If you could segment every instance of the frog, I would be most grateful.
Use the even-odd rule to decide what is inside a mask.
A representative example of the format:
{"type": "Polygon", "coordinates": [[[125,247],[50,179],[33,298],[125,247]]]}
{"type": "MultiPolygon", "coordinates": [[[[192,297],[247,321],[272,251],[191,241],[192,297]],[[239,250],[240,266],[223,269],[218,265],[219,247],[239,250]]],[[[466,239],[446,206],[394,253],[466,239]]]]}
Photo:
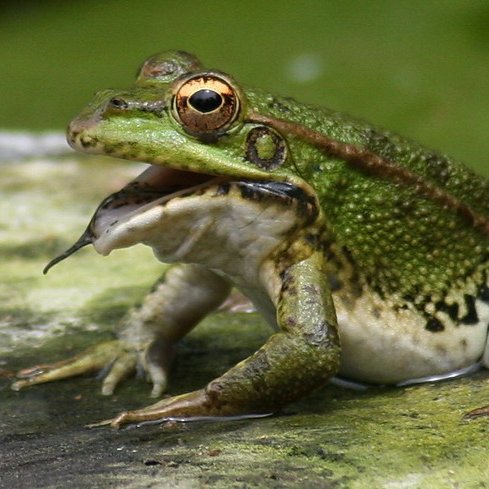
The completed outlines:
{"type": "MultiPolygon", "coordinates": [[[[169,51],[149,57],[142,65],[133,86],[124,90],[101,90],[67,128],[67,141],[75,150],[149,164],[139,176],[101,202],[77,243],[49,263],[44,272],[88,244],[102,255],[141,243],[152,248],[156,258],[170,266],[142,302],[128,311],[119,324],[116,339],[101,343],[67,360],[21,370],[12,386],[15,390],[107,368],[101,394],[111,395],[120,383],[139,368],[152,385],[151,396],[159,399],[167,388],[171,364],[179,342],[236,289],[246,296],[271,327],[271,335],[259,349],[199,390],[160,399],[145,407],[124,412],[91,426],[155,423],[169,420],[222,419],[270,415],[337,378],[371,384],[396,385],[455,376],[489,364],[489,181],[458,161],[397,134],[332,109],[302,103],[241,84],[224,72],[206,68],[196,56],[182,51],[169,51]]],[[[488,406],[473,410],[472,416],[489,414],[488,406]]]]}

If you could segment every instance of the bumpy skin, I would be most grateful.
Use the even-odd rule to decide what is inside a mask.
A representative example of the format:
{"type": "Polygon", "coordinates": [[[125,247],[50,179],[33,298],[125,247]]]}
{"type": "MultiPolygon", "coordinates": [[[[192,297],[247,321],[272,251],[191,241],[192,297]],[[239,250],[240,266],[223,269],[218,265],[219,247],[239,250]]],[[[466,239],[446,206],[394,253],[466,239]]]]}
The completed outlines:
{"type": "Polygon", "coordinates": [[[488,256],[489,183],[459,163],[390,133],[338,113],[239,86],[226,75],[204,69],[195,57],[179,51],[154,56],[145,62],[134,86],[126,91],[104,91],[71,123],[67,138],[75,149],[152,163],[149,173],[103,201],[81,239],[64,257],[89,242],[102,254],[141,242],[148,243],[163,262],[181,262],[171,268],[139,308],[129,312],[120,328],[119,340],[98,347],[70,361],[20,373],[14,389],[77,374],[114,362],[102,390],[107,394],[140,363],[153,383],[153,395],[158,397],[165,388],[174,344],[227,297],[231,284],[241,288],[277,331],[261,349],[200,391],[166,399],[144,409],[126,413],[106,422],[114,425],[175,417],[244,415],[268,413],[326,383],[335,374],[370,382],[397,383],[432,375],[447,375],[480,361],[488,366],[487,330],[489,321],[488,256]],[[364,152],[356,159],[365,164],[371,155],[405,171],[394,177],[350,164],[348,155],[357,148],[364,152]],[[324,137],[352,146],[344,153],[327,150],[324,137]],[[296,124],[290,129],[273,120],[296,124]],[[406,174],[419,178],[416,186],[406,174]]]}

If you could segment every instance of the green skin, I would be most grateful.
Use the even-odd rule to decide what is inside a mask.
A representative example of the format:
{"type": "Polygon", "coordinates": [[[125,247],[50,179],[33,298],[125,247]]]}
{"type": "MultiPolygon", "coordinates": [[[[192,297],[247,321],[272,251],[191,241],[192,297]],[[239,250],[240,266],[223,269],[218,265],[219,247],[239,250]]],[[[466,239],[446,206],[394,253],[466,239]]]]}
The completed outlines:
{"type": "Polygon", "coordinates": [[[197,59],[183,52],[168,52],[147,59],[133,87],[125,91],[100,91],[68,128],[68,141],[75,149],[152,163],[147,177],[141,177],[101,203],[80,241],[52,264],[90,243],[101,253],[143,242],[154,248],[157,258],[173,264],[139,308],[130,310],[122,322],[118,339],[95,347],[68,361],[20,372],[14,389],[84,373],[112,364],[101,391],[110,395],[119,381],[141,364],[152,383],[155,398],[164,391],[175,343],[227,298],[232,284],[250,298],[276,331],[260,350],[200,390],[168,399],[100,423],[117,427],[124,423],[204,416],[256,415],[269,413],[323,385],[339,372],[344,377],[379,383],[398,383],[432,375],[447,375],[480,361],[488,367],[487,327],[489,321],[488,252],[489,182],[460,164],[398,136],[330,110],[306,105],[241,86],[220,72],[205,70],[197,59]],[[190,75],[198,73],[226,80],[239,100],[239,107],[226,125],[201,131],[179,114],[175,96],[190,75]],[[356,160],[327,148],[324,137],[360,153],[356,160]],[[369,171],[370,160],[380,161],[381,172],[369,171]],[[386,169],[393,167],[403,171],[393,176],[386,169]]]}

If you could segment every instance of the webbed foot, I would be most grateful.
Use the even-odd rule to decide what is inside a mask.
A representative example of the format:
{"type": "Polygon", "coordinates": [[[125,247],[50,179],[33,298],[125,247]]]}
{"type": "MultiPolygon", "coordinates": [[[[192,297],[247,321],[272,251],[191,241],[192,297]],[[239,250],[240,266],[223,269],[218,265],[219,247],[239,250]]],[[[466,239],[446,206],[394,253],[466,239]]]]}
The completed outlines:
{"type": "Polygon", "coordinates": [[[202,408],[205,403],[205,394],[204,390],[199,390],[193,392],[165,399],[147,407],[135,410],[122,412],[114,418],[91,424],[86,427],[92,428],[109,425],[117,429],[126,424],[135,424],[149,422],[153,421],[158,422],[163,422],[170,418],[178,417],[187,418],[197,414],[203,416],[202,408]]]}
{"type": "Polygon", "coordinates": [[[107,426],[118,429],[125,425],[132,424],[161,423],[173,420],[194,420],[203,418],[213,420],[253,418],[273,415],[274,410],[264,410],[256,411],[251,408],[248,412],[245,406],[238,402],[233,402],[222,404],[212,391],[212,383],[206,388],[180,395],[167,398],[145,408],[122,412],[113,418],[87,425],[88,428],[107,426]]]}

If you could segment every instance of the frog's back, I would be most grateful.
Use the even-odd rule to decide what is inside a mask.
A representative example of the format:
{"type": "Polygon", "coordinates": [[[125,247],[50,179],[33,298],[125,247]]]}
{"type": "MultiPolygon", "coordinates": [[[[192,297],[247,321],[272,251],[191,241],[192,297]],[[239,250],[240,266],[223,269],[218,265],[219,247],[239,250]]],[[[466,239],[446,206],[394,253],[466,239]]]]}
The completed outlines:
{"type": "MultiPolygon", "coordinates": [[[[327,224],[327,252],[342,340],[343,358],[342,373],[350,377],[370,381],[391,383],[428,375],[442,374],[470,366],[482,357],[486,345],[489,320],[488,262],[489,256],[489,238],[485,232],[475,228],[468,218],[454,212],[407,182],[394,181],[356,169],[341,159],[328,156],[316,148],[302,146],[291,141],[291,151],[301,177],[313,185],[319,197],[327,224]]],[[[462,164],[397,135],[333,111],[304,106],[292,100],[270,97],[269,109],[276,118],[294,112],[299,122],[320,132],[333,139],[364,148],[418,176],[481,216],[489,219],[489,182],[462,164]]]]}
{"type": "MultiPolygon", "coordinates": [[[[474,228],[470,220],[443,207],[436,201],[405,184],[365,176],[343,165],[342,175],[336,181],[338,186],[320,195],[335,241],[332,247],[337,277],[347,285],[344,291],[337,291],[336,302],[343,336],[344,356],[342,371],[347,375],[368,380],[395,382],[421,377],[448,374],[468,368],[485,356],[485,364],[489,363],[487,340],[489,317],[488,263],[489,251],[489,238],[483,231],[474,228]],[[378,361],[371,364],[372,353],[378,361]]],[[[361,126],[362,145],[389,161],[401,165],[456,199],[481,216],[489,217],[489,183],[462,164],[392,134],[361,126]]]]}

